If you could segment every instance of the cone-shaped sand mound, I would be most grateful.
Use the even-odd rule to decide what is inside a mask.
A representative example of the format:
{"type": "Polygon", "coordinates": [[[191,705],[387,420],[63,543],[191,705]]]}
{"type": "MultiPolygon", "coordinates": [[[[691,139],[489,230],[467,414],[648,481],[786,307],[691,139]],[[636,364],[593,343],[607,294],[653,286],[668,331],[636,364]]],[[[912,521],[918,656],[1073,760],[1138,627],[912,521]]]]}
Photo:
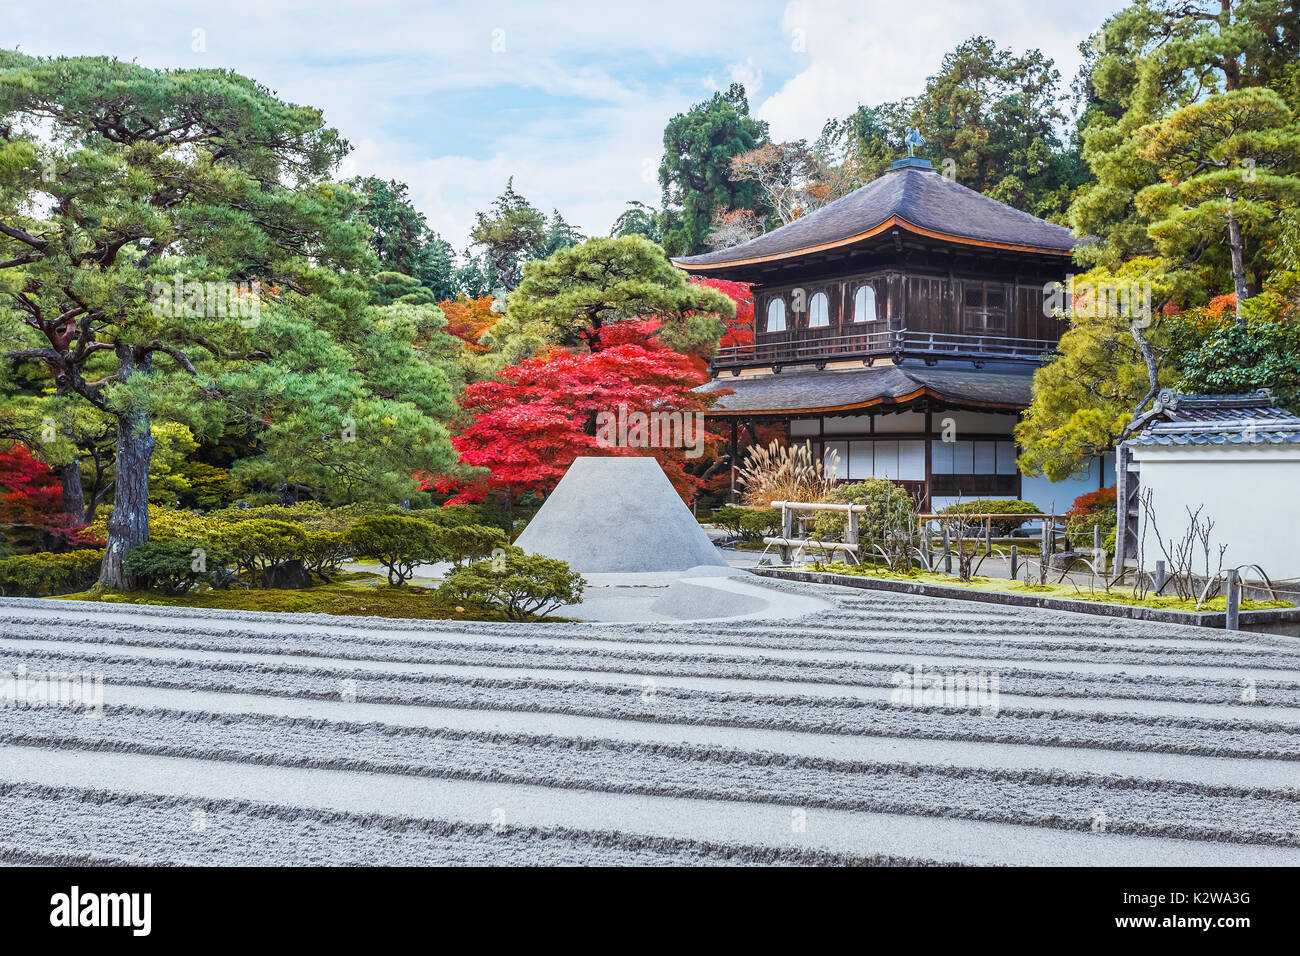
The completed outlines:
{"type": "Polygon", "coordinates": [[[682,571],[702,565],[726,566],[724,558],[703,532],[653,457],[579,457],[573,464],[516,542],[523,550],[564,560],[575,570],[584,573],[682,571]]]}

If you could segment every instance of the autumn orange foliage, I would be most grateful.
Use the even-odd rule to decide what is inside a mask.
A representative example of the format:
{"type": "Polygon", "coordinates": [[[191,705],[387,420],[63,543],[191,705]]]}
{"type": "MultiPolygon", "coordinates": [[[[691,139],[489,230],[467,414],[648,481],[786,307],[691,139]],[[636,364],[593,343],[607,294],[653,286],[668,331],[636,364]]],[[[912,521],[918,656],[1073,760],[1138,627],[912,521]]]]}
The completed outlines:
{"type": "Polygon", "coordinates": [[[501,316],[490,308],[494,297],[487,295],[472,299],[462,295],[453,300],[448,300],[438,303],[447,320],[447,332],[463,340],[470,351],[481,353],[489,352],[489,346],[479,344],[479,338],[496,323],[501,316]]]}

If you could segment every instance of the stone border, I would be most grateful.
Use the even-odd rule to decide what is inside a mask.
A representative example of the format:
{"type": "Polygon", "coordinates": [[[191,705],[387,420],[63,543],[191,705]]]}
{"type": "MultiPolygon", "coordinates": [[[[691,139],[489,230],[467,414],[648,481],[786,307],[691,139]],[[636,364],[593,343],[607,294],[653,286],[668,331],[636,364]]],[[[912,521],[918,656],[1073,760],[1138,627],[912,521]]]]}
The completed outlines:
{"type": "MultiPolygon", "coordinates": [[[[936,597],[1012,606],[1076,612],[1162,623],[1183,624],[1221,629],[1226,628],[1226,612],[1199,613],[1087,601],[1078,601],[1065,598],[978,590],[915,582],[821,572],[794,571],[780,568],[761,567],[750,569],[751,573],[764,577],[936,597]]],[[[1300,607],[1289,608],[1244,610],[1239,611],[1239,622],[1242,628],[1275,625],[1300,624],[1300,607]]]]}

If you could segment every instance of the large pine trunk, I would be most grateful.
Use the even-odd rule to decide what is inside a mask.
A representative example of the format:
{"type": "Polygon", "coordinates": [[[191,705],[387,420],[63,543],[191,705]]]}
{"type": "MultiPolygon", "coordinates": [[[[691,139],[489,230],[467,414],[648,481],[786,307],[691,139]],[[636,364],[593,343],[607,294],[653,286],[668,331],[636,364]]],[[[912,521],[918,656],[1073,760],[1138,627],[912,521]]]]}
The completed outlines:
{"type": "MultiPolygon", "coordinates": [[[[107,541],[99,581],[103,587],[120,590],[133,588],[136,582],[126,573],[121,563],[130,549],[147,541],[149,537],[148,493],[148,475],[154,443],[147,411],[135,405],[118,416],[113,511],[107,523],[107,541]]],[[[131,346],[119,345],[117,351],[121,372],[124,380],[134,375],[149,373],[151,364],[148,356],[139,354],[131,346]]]]}

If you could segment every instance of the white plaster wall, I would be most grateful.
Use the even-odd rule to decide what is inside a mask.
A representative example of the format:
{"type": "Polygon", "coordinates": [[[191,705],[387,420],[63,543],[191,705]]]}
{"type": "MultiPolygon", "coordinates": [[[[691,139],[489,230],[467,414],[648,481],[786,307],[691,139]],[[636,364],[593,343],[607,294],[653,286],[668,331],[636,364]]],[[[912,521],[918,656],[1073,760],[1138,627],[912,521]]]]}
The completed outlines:
{"type": "MultiPolygon", "coordinates": [[[[1258,563],[1272,580],[1300,579],[1300,447],[1266,446],[1215,446],[1190,449],[1134,446],[1134,456],[1139,460],[1141,492],[1151,491],[1155,523],[1161,539],[1179,541],[1189,526],[1186,508],[1204,505],[1201,515],[1213,520],[1211,566],[1216,565],[1218,544],[1225,543],[1224,568],[1258,563]]],[[[1148,526],[1143,564],[1150,571],[1163,556],[1155,540],[1155,532],[1148,526]]],[[[1142,526],[1148,521],[1143,513],[1142,526]]]]}

